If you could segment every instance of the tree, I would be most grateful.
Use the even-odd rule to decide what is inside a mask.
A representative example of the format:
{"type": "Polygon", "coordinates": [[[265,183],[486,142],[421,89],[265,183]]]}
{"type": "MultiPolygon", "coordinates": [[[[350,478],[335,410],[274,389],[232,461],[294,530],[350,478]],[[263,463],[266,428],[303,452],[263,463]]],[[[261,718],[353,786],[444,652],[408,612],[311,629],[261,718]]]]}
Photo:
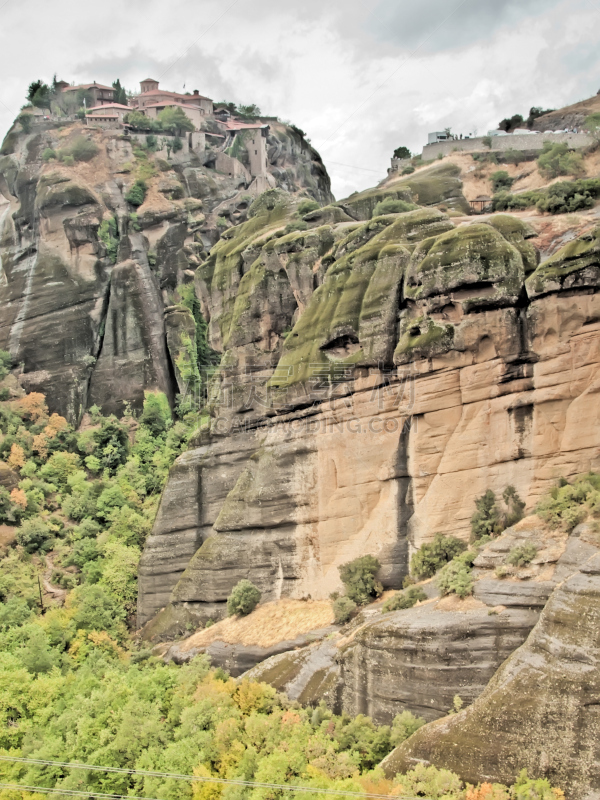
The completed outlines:
{"type": "Polygon", "coordinates": [[[396,148],[394,152],[394,158],[401,159],[407,159],[411,158],[411,153],[409,149],[405,146],[401,146],[396,148]]]}
{"type": "Polygon", "coordinates": [[[466,544],[455,537],[443,535],[439,533],[435,535],[433,542],[425,544],[414,553],[411,559],[411,574],[420,579],[426,579],[431,577],[441,568],[447,563],[466,549],[466,544]]]}
{"type": "Polygon", "coordinates": [[[50,87],[41,80],[37,80],[30,84],[28,90],[27,99],[35,106],[41,108],[49,108],[52,95],[52,91],[50,87]]]}
{"type": "Polygon", "coordinates": [[[160,130],[160,126],[155,120],[148,118],[143,112],[136,110],[131,111],[124,115],[124,122],[137,130],[148,131],[155,131],[160,130]]]}
{"type": "Polygon", "coordinates": [[[521,114],[516,114],[509,118],[504,118],[499,124],[499,129],[508,132],[518,127],[520,127],[525,123],[523,118],[521,114]]]}
{"type": "Polygon", "coordinates": [[[127,94],[125,88],[121,84],[118,78],[112,83],[112,85],[115,91],[114,98],[114,103],[119,103],[123,105],[127,105],[127,94]]]}
{"type": "Polygon", "coordinates": [[[382,593],[383,589],[382,585],[374,578],[381,565],[377,558],[371,555],[365,555],[338,567],[341,579],[345,587],[347,596],[358,605],[364,605],[382,593]]]}
{"type": "Polygon", "coordinates": [[[259,107],[255,104],[250,104],[248,105],[239,105],[237,110],[239,115],[243,117],[251,118],[255,118],[261,116],[261,111],[259,107]]]}
{"type": "Polygon", "coordinates": [[[261,593],[257,587],[249,580],[243,579],[234,587],[227,601],[227,610],[229,616],[239,615],[245,616],[251,613],[259,603],[261,598],[261,593]]]}
{"type": "Polygon", "coordinates": [[[471,519],[472,540],[476,541],[480,539],[484,536],[494,536],[500,533],[502,529],[501,526],[499,510],[498,510],[495,493],[491,490],[487,490],[486,493],[475,501],[476,511],[471,519]]]}
{"type": "Polygon", "coordinates": [[[180,135],[186,131],[195,131],[195,126],[191,119],[187,116],[182,108],[170,106],[163,109],[158,115],[157,119],[163,131],[168,133],[180,135]]]}

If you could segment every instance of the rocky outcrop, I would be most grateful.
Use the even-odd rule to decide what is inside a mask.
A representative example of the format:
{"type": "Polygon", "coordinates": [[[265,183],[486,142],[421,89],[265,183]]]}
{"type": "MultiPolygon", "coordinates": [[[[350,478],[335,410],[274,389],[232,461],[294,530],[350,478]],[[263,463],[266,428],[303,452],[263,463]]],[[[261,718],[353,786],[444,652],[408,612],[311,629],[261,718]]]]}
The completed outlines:
{"type": "MultiPolygon", "coordinates": [[[[198,491],[193,500],[197,522],[189,535],[200,547],[174,570],[167,555],[173,528],[159,516],[141,563],[139,622],[146,623],[160,608],[164,635],[168,635],[169,619],[202,622],[242,576],[256,582],[267,599],[309,596],[323,598],[339,586],[338,565],[368,551],[379,557],[384,587],[400,587],[411,551],[440,532],[468,538],[475,499],[490,488],[499,492],[512,483],[530,509],[555,481],[597,467],[600,458],[596,395],[600,327],[595,265],[597,232],[568,245],[539,267],[531,226],[506,215],[456,228],[439,209],[421,209],[357,222],[325,223],[309,214],[299,221],[293,205],[276,193],[267,193],[250,220],[224,237],[196,273],[197,290],[210,323],[211,340],[226,352],[211,397],[212,428],[201,447],[184,456],[198,491]],[[565,264],[566,280],[555,280],[555,264],[565,264]]],[[[484,600],[514,607],[508,582],[498,582],[492,573],[478,590],[484,600]]],[[[542,608],[553,586],[542,581],[520,607],[542,608]]],[[[182,520],[188,518],[189,500],[184,493],[176,495],[182,520]]]]}
{"type": "MultiPolygon", "coordinates": [[[[168,161],[143,150],[144,143],[115,130],[95,130],[75,124],[59,129],[52,122],[33,120],[28,134],[16,123],[4,142],[0,162],[0,347],[10,351],[15,364],[22,365],[20,380],[25,390],[45,392],[50,408],[77,422],[87,407],[98,403],[105,413],[121,413],[125,401],[139,409],[146,389],[164,391],[171,400],[182,387],[182,378],[170,357],[181,352],[171,319],[165,331],[164,309],[182,301],[179,287],[193,279],[193,272],[227,226],[245,221],[252,200],[263,190],[250,178],[234,179],[203,162],[210,151],[198,153],[187,144],[168,161]],[[98,153],[88,162],[73,162],[68,150],[81,136],[94,141],[98,153]],[[127,190],[140,177],[147,185],[146,199],[139,208],[126,201],[127,190]]],[[[274,122],[272,135],[281,139],[269,162],[266,181],[326,204],[332,201],[329,179],[318,154],[285,125],[274,122]]]]}
{"type": "Polygon", "coordinates": [[[600,715],[600,555],[595,555],[555,590],[529,638],[504,664],[475,703],[457,715],[441,719],[423,728],[384,761],[385,773],[393,775],[423,761],[453,770],[467,780],[509,782],[520,769],[526,768],[530,775],[545,777],[568,792],[575,799],[595,796],[600,788],[600,715]]]}

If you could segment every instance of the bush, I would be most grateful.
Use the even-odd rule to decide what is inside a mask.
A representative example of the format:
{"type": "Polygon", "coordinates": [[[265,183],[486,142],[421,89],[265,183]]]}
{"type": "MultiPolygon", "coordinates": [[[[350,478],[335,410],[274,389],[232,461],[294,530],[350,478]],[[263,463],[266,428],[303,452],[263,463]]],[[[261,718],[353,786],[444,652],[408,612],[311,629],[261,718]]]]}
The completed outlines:
{"type": "Polygon", "coordinates": [[[9,372],[12,364],[12,358],[9,352],[4,350],[0,349],[0,380],[4,379],[9,372]]]}
{"type": "Polygon", "coordinates": [[[526,543],[512,548],[506,560],[508,564],[518,567],[528,566],[535,557],[537,555],[538,549],[534,544],[526,543]]]}
{"type": "Polygon", "coordinates": [[[426,723],[425,719],[416,717],[410,711],[406,710],[399,714],[395,717],[392,723],[392,729],[390,737],[390,744],[395,748],[411,736],[426,723]]]}
{"type": "Polygon", "coordinates": [[[80,136],[75,138],[70,147],[70,155],[77,161],[81,161],[86,162],[92,160],[99,152],[98,146],[91,140],[83,136],[80,136]]]}
{"type": "Polygon", "coordinates": [[[125,195],[125,200],[131,204],[137,207],[141,206],[145,199],[147,191],[147,186],[144,180],[137,179],[125,195]]]}
{"type": "Polygon", "coordinates": [[[597,493],[600,489],[600,476],[594,473],[589,473],[580,477],[572,484],[566,483],[553,489],[550,494],[539,503],[536,509],[536,513],[553,528],[561,528],[569,532],[587,517],[590,507],[586,504],[590,501],[595,504],[597,493]]]}
{"type": "Polygon", "coordinates": [[[550,142],[544,142],[543,150],[537,162],[539,170],[546,179],[551,179],[563,175],[567,175],[580,176],[584,171],[584,166],[582,154],[569,151],[567,144],[561,143],[554,144],[550,142]]]}
{"type": "Polygon", "coordinates": [[[183,148],[183,143],[181,139],[177,136],[173,139],[172,146],[172,148],[174,153],[182,150],[183,148]]]}
{"type": "Polygon", "coordinates": [[[512,148],[510,148],[504,152],[503,156],[503,160],[507,163],[517,165],[524,161],[525,157],[522,152],[512,148]]]}
{"type": "Polygon", "coordinates": [[[460,598],[464,598],[472,593],[474,584],[472,573],[472,565],[477,553],[471,551],[467,551],[462,554],[451,561],[438,573],[437,580],[437,585],[443,595],[452,594],[457,594],[460,598]]]}
{"type": "Polygon", "coordinates": [[[156,150],[158,146],[158,142],[157,137],[153,134],[148,134],[146,137],[146,149],[152,152],[156,150]]]}
{"type": "Polygon", "coordinates": [[[118,227],[116,218],[114,216],[102,221],[98,229],[98,239],[104,243],[109,258],[111,263],[115,264],[117,260],[119,241],[118,227]]]}
{"type": "Polygon", "coordinates": [[[415,172],[415,167],[406,165],[403,169],[402,168],[401,175],[407,175],[411,174],[415,172]]]}
{"type": "Polygon", "coordinates": [[[494,193],[502,190],[506,190],[510,189],[515,179],[510,177],[508,173],[504,170],[500,170],[495,172],[491,175],[491,179],[494,193]]]}
{"type": "Polygon", "coordinates": [[[57,157],[55,150],[49,147],[43,151],[42,156],[42,160],[46,162],[50,161],[52,159],[56,159],[57,157]]]}
{"type": "Polygon", "coordinates": [[[95,453],[101,460],[103,467],[107,468],[112,474],[116,470],[118,466],[125,463],[129,452],[129,441],[127,429],[113,416],[102,420],[101,428],[94,432],[94,439],[97,445],[95,453]]]}
{"type": "Polygon", "coordinates": [[[491,149],[492,145],[492,137],[490,136],[485,136],[483,137],[482,138],[482,144],[486,147],[490,149],[491,149]]]}
{"type": "Polygon", "coordinates": [[[432,577],[438,570],[467,548],[466,544],[455,537],[443,535],[439,533],[435,535],[433,542],[425,544],[414,553],[411,559],[410,571],[412,575],[422,580],[432,577]]]}
{"type": "Polygon", "coordinates": [[[382,607],[382,613],[412,608],[416,603],[427,599],[427,596],[421,588],[416,586],[410,586],[404,591],[396,593],[385,601],[382,607]]]}
{"type": "Polygon", "coordinates": [[[383,587],[374,577],[381,565],[377,558],[370,555],[365,555],[343,565],[339,567],[340,577],[346,589],[346,595],[358,605],[364,605],[382,593],[383,587]]]}
{"type": "Polygon", "coordinates": [[[472,538],[475,542],[485,536],[493,536],[498,535],[501,531],[500,515],[497,506],[495,493],[491,490],[487,490],[486,493],[475,501],[476,511],[471,519],[471,528],[472,538]]]}
{"type": "Polygon", "coordinates": [[[140,419],[140,423],[149,429],[153,436],[156,437],[166,432],[172,425],[172,415],[166,394],[158,392],[146,391],[142,413],[140,419]]]}
{"type": "Polygon", "coordinates": [[[39,517],[35,517],[24,521],[16,531],[15,535],[17,543],[21,545],[29,554],[38,551],[46,552],[51,549],[54,542],[54,538],[53,533],[48,525],[39,517]]]}
{"type": "Polygon", "coordinates": [[[297,210],[300,215],[305,215],[320,208],[320,204],[316,201],[312,199],[304,199],[298,204],[297,210]]]}
{"type": "Polygon", "coordinates": [[[386,198],[375,205],[373,213],[374,217],[387,214],[396,213],[402,213],[414,210],[419,207],[406,201],[393,198],[386,198]]]}
{"type": "Polygon", "coordinates": [[[348,597],[342,596],[335,599],[332,604],[335,622],[338,624],[343,624],[349,621],[354,614],[357,608],[357,604],[348,597]]]}
{"type": "Polygon", "coordinates": [[[227,607],[228,615],[232,616],[236,615],[245,616],[251,613],[256,607],[260,601],[261,597],[261,593],[257,587],[249,580],[243,579],[234,587],[227,601],[227,607]]]}
{"type": "Polygon", "coordinates": [[[401,159],[407,159],[411,158],[411,151],[405,146],[401,146],[396,148],[394,152],[394,158],[401,159]]]}
{"type": "Polygon", "coordinates": [[[68,605],[72,611],[72,618],[77,629],[92,631],[103,631],[121,638],[124,633],[123,621],[125,617],[125,611],[110,596],[106,589],[96,584],[84,584],[74,589],[68,599],[68,605]]]}

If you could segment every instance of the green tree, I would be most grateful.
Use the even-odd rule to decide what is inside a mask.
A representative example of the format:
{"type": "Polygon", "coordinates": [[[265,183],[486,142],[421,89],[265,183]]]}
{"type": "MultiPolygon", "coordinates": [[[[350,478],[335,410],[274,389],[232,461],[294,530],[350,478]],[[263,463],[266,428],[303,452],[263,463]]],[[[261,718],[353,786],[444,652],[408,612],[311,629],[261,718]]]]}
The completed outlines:
{"type": "Polygon", "coordinates": [[[249,580],[243,579],[234,587],[227,601],[227,607],[228,615],[232,616],[236,615],[245,616],[251,613],[259,603],[261,598],[261,593],[257,587],[249,580]]]}
{"type": "Polygon", "coordinates": [[[114,102],[119,103],[123,105],[127,105],[127,94],[125,88],[121,84],[119,79],[117,78],[112,84],[114,91],[115,89],[114,98],[114,102]]]}
{"type": "Polygon", "coordinates": [[[383,586],[374,578],[381,565],[377,558],[371,555],[365,555],[343,565],[339,567],[340,577],[345,587],[346,595],[353,601],[359,605],[365,605],[383,592],[383,586]]]}
{"type": "Polygon", "coordinates": [[[125,196],[125,200],[135,207],[138,207],[142,205],[145,199],[147,190],[147,186],[145,181],[141,179],[137,179],[129,189],[125,196]]]}
{"type": "Polygon", "coordinates": [[[497,505],[496,494],[491,490],[487,490],[486,493],[475,501],[476,510],[471,519],[471,525],[472,539],[476,541],[486,536],[494,536],[499,534],[502,530],[499,511],[497,505]]]}
{"type": "Polygon", "coordinates": [[[401,159],[407,159],[411,158],[411,153],[409,149],[405,146],[401,146],[396,148],[394,152],[394,158],[401,159]]]}
{"type": "Polygon", "coordinates": [[[463,541],[451,536],[445,536],[439,533],[435,535],[433,542],[422,545],[413,555],[411,559],[411,574],[420,579],[426,579],[431,577],[443,566],[466,549],[466,545],[463,541]]]}
{"type": "Polygon", "coordinates": [[[10,370],[12,363],[12,358],[9,352],[4,350],[0,349],[0,380],[4,379],[10,370]]]}
{"type": "Polygon", "coordinates": [[[169,106],[165,108],[158,114],[157,119],[163,131],[180,136],[183,132],[195,130],[195,125],[182,108],[169,106]]]}

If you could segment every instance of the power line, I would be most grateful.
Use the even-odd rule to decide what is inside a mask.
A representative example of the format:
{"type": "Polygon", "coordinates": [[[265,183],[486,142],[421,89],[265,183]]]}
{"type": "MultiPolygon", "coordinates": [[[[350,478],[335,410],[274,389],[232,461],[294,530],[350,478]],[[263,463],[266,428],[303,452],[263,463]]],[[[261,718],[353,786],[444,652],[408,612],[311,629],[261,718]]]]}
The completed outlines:
{"type": "Polygon", "coordinates": [[[346,167],[357,170],[366,171],[377,174],[381,174],[381,170],[374,170],[366,168],[353,165],[349,165],[344,163],[332,161],[328,159],[327,163],[346,167]]]}
{"type": "MultiPolygon", "coordinates": [[[[256,782],[221,778],[149,771],[134,769],[101,766],[82,763],[61,762],[49,760],[23,758],[7,756],[0,756],[0,761],[4,761],[43,766],[61,767],[68,769],[76,769],[152,777],[158,777],[197,782],[203,782],[234,785],[250,788],[266,788],[287,791],[330,795],[347,797],[370,798],[374,800],[390,800],[391,795],[384,795],[361,792],[281,784],[256,782]]],[[[80,792],[75,790],[51,789],[46,789],[38,787],[10,786],[0,783],[0,787],[23,789],[91,796],[102,798],[121,798],[123,795],[97,793],[90,790],[86,792],[80,792]]],[[[394,795],[394,800],[430,800],[427,798],[418,798],[407,795],[394,795]]],[[[127,795],[128,800],[156,800],[153,798],[137,798],[127,795]]]]}
{"type": "Polygon", "coordinates": [[[75,790],[58,787],[51,788],[38,786],[15,784],[0,783],[0,788],[22,791],[23,790],[48,794],[55,794],[84,797],[100,798],[106,800],[157,800],[156,798],[138,797],[129,795],[111,794],[96,792],[93,790],[75,790]]]}

